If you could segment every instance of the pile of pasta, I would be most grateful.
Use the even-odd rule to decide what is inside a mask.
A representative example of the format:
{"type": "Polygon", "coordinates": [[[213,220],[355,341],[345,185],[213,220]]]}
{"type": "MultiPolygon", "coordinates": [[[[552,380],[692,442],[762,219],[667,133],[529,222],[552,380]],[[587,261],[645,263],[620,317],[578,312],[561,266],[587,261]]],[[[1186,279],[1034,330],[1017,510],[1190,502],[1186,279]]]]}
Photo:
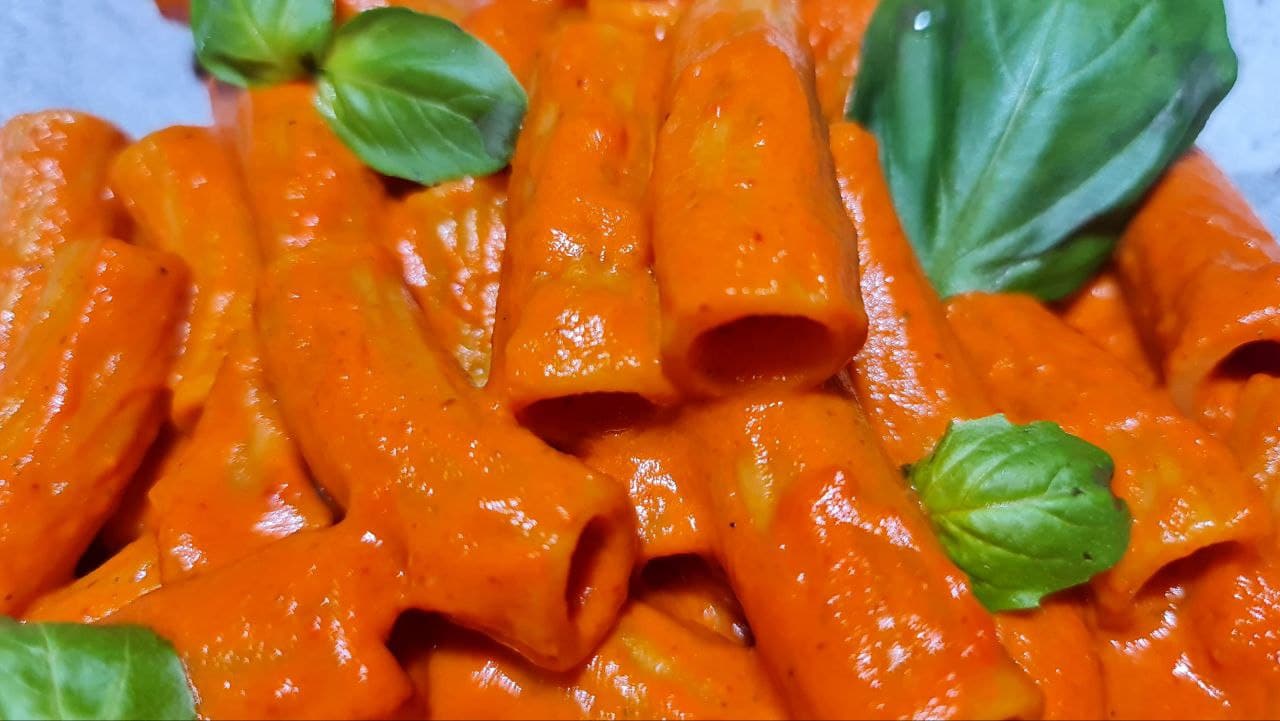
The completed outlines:
{"type": "MultiPolygon", "coordinates": [[[[355,158],[318,115],[303,84],[246,91],[212,84],[213,127],[171,127],[132,142],[103,120],[64,110],[15,117],[0,134],[0,613],[30,620],[145,625],[175,644],[205,717],[605,718],[962,717],[1000,718],[1267,717],[1280,712],[1280,569],[1271,525],[1280,463],[1280,248],[1208,158],[1194,151],[1167,174],[1129,227],[1110,267],[1073,300],[1050,308],[1024,295],[968,294],[941,301],[924,276],[896,218],[870,133],[840,118],[872,2],[715,0],[498,0],[478,6],[432,0],[407,4],[455,19],[500,52],[530,92],[530,107],[509,172],[421,189],[386,182],[355,158]],[[1016,422],[1046,419],[1106,450],[1117,464],[1112,488],[1133,513],[1131,546],[1116,568],[1030,612],[988,614],[940,547],[899,469],[928,455],[951,421],[1001,412],[1016,422]]],[[[339,2],[341,17],[382,2],[339,2]]]]}

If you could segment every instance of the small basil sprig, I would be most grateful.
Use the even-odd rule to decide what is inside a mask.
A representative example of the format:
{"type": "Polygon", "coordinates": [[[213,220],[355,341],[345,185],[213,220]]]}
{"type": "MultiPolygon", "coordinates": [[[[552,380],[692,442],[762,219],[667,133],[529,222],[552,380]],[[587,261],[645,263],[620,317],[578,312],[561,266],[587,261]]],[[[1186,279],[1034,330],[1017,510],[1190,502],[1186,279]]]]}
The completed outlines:
{"type": "Polygon", "coordinates": [[[278,83],[306,76],[318,61],[331,35],[334,19],[334,0],[192,0],[191,20],[197,56],[202,66],[220,80],[244,87],[278,83]]]}
{"type": "Polygon", "coordinates": [[[195,719],[194,702],[181,661],[171,646],[146,628],[119,626],[90,626],[71,624],[20,624],[0,617],[0,719],[195,719]]]}
{"type": "Polygon", "coordinates": [[[200,61],[215,77],[245,87],[299,78],[311,67],[318,71],[316,107],[343,141],[369,166],[384,174],[428,184],[469,175],[486,175],[508,164],[527,105],[527,96],[503,59],[487,45],[447,20],[392,6],[365,11],[333,33],[333,0],[195,0],[192,27],[200,61]]]}
{"type": "Polygon", "coordinates": [[[977,420],[953,422],[933,453],[909,469],[909,477],[949,557],[971,578],[974,595],[992,612],[1036,608],[1044,596],[1085,582],[1118,563],[1128,544],[1131,519],[1126,504],[1114,497],[1108,487],[1114,469],[1111,458],[1102,450],[1046,421],[1017,426],[998,415],[977,420]]]}
{"type": "Polygon", "coordinates": [[[1190,146],[1213,110],[1234,84],[1238,63],[1227,36],[1222,0],[881,0],[864,41],[859,75],[848,113],[878,135],[882,162],[902,223],[932,282],[944,296],[975,290],[1028,292],[1047,300],[1065,296],[1087,280],[1108,257],[1116,236],[1113,228],[1083,227],[1135,203],[1167,166],[1190,146]]]}
{"type": "Polygon", "coordinates": [[[512,154],[518,129],[527,107],[526,95],[500,55],[448,20],[399,8],[382,8],[362,13],[339,30],[319,78],[317,107],[344,141],[378,172],[429,184],[460,176],[489,174],[504,167],[512,154]]]}

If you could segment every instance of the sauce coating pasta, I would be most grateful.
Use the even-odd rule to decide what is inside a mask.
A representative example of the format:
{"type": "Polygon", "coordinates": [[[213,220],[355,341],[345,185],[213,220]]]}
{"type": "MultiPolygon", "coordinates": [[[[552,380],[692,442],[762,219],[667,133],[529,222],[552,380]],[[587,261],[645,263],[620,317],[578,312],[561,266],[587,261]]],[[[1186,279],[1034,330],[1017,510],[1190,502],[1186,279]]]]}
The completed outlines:
{"type": "MultiPolygon", "coordinates": [[[[157,0],[167,17],[195,19],[215,122],[166,128],[132,141],[104,119],[58,109],[13,117],[0,131],[0,713],[22,692],[56,698],[65,679],[132,691],[92,650],[54,648],[54,636],[125,628],[159,637],[159,658],[137,661],[149,694],[176,690],[200,719],[1018,718],[1275,718],[1280,702],[1280,247],[1209,158],[1192,149],[1137,204],[1113,255],[1051,261],[1096,269],[1067,288],[977,291],[943,297],[918,220],[902,192],[901,137],[848,120],[851,96],[885,80],[886,32],[912,32],[892,71],[964,73],[922,50],[948,19],[918,13],[927,3],[862,0],[342,0],[281,4],[267,25],[252,14],[267,5],[157,0]],[[11,654],[13,631],[58,623],[44,650],[11,654]],[[220,47],[208,28],[228,20],[259,31],[250,45],[220,47]],[[298,42],[284,81],[258,82],[281,44],[298,42]],[[461,170],[430,186],[411,179],[444,156],[461,170]]],[[[940,162],[959,162],[924,141],[939,118],[920,115],[904,133],[940,162]]],[[[981,11],[1000,41],[998,5],[947,3],[947,14],[981,11]]],[[[1046,146],[1072,136],[1043,118],[1046,146]]],[[[1027,179],[992,164],[995,186],[1027,179]]],[[[106,646],[111,661],[132,660],[133,647],[106,646]]]]}

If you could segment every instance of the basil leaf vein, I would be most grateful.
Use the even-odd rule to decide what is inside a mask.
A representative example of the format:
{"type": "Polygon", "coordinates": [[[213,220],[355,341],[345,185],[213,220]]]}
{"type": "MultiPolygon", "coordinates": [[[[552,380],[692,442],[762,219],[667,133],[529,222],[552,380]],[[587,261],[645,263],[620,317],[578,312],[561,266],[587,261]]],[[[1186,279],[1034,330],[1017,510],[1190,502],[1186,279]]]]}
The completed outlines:
{"type": "Polygon", "coordinates": [[[385,174],[429,184],[469,175],[493,173],[508,164],[527,105],[527,96],[499,54],[449,21],[399,8],[382,8],[364,12],[338,30],[318,82],[317,107],[339,136],[370,166],[385,174]]]}
{"type": "Polygon", "coordinates": [[[332,31],[334,16],[333,0],[192,0],[191,23],[197,56],[202,66],[220,80],[243,87],[278,83],[306,76],[321,57],[332,31]]]}
{"type": "Polygon", "coordinates": [[[943,296],[969,291],[1026,291],[1047,300],[1065,296],[1082,284],[1109,256],[1119,225],[1114,223],[1104,232],[1079,233],[1084,226],[1127,209],[1194,140],[1213,110],[1234,84],[1238,64],[1227,37],[1222,0],[1175,2],[1156,0],[882,0],[870,24],[848,115],[873,130],[880,139],[881,158],[902,223],[931,280],[943,296]]]}
{"type": "Polygon", "coordinates": [[[1128,544],[1130,528],[1129,509],[1108,489],[1114,466],[1106,452],[1046,421],[1016,426],[1000,415],[976,420],[953,422],[933,453],[907,471],[942,545],[954,563],[970,577],[975,595],[991,611],[1017,610],[1037,607],[1044,596],[1085,582],[1119,562],[1128,544]]]}
{"type": "Polygon", "coordinates": [[[181,662],[172,646],[146,628],[124,626],[90,626],[74,624],[20,624],[5,618],[0,620],[0,708],[0,719],[195,719],[194,700],[181,662]]]}

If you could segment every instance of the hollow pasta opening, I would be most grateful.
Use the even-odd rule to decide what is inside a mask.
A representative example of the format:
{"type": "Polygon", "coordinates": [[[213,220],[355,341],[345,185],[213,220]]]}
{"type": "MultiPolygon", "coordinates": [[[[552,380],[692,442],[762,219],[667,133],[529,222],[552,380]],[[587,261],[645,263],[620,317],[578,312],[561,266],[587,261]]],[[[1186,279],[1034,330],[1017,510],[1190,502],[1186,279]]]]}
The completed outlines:
{"type": "MultiPolygon", "coordinates": [[[[798,376],[827,371],[831,364],[832,340],[830,332],[823,324],[802,316],[776,315],[751,315],[713,328],[701,334],[691,348],[691,366],[714,384],[722,386],[787,382],[798,376]]],[[[824,379],[814,379],[815,384],[824,379]]]]}
{"type": "MultiPolygon", "coordinates": [[[[626,584],[630,569],[618,567],[618,552],[629,541],[629,537],[622,528],[602,516],[591,520],[581,534],[571,557],[564,593],[568,616],[571,622],[581,621],[587,625],[591,624],[588,607],[597,595],[609,595],[607,591],[626,584]]],[[[615,609],[606,609],[603,615],[608,616],[615,609]]]]}
{"type": "Polygon", "coordinates": [[[633,581],[633,597],[658,609],[699,633],[710,633],[726,641],[748,647],[755,646],[754,636],[741,605],[721,567],[708,559],[692,554],[681,554],[653,559],[647,562],[633,581]]]}
{"type": "Polygon", "coordinates": [[[1212,375],[1220,379],[1244,381],[1257,374],[1264,374],[1280,377],[1280,341],[1264,340],[1245,344],[1236,349],[1216,366],[1212,375]]]}
{"type": "Polygon", "coordinates": [[[539,436],[558,447],[565,447],[587,434],[619,430],[633,425],[650,417],[655,411],[655,406],[639,394],[624,392],[599,392],[556,397],[534,402],[520,413],[521,422],[539,436]]]}

